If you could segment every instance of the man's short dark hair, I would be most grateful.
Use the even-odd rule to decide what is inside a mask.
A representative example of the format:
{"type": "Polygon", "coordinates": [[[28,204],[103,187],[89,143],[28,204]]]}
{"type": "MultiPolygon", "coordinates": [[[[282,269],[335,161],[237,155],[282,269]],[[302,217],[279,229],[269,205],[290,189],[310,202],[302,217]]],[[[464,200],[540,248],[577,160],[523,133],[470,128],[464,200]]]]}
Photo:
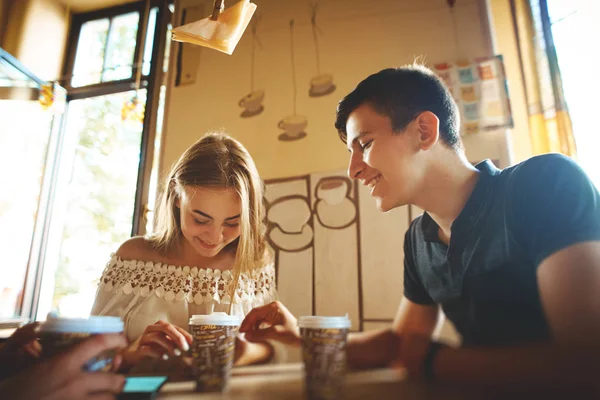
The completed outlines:
{"type": "Polygon", "coordinates": [[[363,104],[368,104],[377,112],[390,118],[394,132],[400,132],[423,111],[430,111],[438,117],[440,125],[440,137],[443,143],[451,148],[458,149],[462,147],[459,133],[460,119],[457,105],[450,92],[441,79],[425,66],[416,64],[397,68],[385,69],[368,77],[359,83],[357,87],[339,102],[337,110],[335,125],[341,139],[346,143],[347,136],[346,125],[350,114],[357,108],[363,104]]]}

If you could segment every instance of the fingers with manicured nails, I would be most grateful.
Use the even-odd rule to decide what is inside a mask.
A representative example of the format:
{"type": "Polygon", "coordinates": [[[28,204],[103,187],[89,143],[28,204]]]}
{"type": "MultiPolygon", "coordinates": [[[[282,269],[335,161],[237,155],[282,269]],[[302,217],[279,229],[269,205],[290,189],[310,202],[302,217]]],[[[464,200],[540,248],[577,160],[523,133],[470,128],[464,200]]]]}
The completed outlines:
{"type": "Polygon", "coordinates": [[[153,343],[148,343],[150,344],[142,345],[138,348],[138,352],[140,356],[146,357],[157,358],[161,358],[165,352],[164,348],[153,343]]]}
{"type": "Polygon", "coordinates": [[[165,333],[161,332],[153,332],[143,336],[140,341],[140,345],[148,345],[152,343],[162,348],[162,353],[166,353],[173,354],[177,347],[174,342],[167,337],[165,333]]]}
{"type": "Polygon", "coordinates": [[[185,351],[189,351],[189,346],[188,339],[180,331],[176,329],[174,325],[167,323],[163,321],[160,321],[155,324],[151,325],[146,328],[147,333],[157,332],[161,332],[165,334],[181,349],[185,351]]]}
{"type": "Polygon", "coordinates": [[[193,344],[193,337],[189,332],[182,328],[178,326],[175,326],[176,329],[184,336],[187,341],[189,345],[193,344]]]}

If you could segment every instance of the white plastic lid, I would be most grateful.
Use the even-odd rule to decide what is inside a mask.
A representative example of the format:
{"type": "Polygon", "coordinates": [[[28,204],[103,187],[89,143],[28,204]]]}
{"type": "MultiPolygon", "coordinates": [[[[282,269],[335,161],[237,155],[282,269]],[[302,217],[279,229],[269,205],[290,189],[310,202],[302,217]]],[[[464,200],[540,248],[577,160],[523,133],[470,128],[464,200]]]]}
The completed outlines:
{"type": "Polygon", "coordinates": [[[351,328],[351,322],[346,314],[345,316],[303,316],[299,318],[298,322],[298,326],[301,328],[323,329],[340,328],[338,329],[351,328]]]}
{"type": "Polygon", "coordinates": [[[241,320],[239,317],[226,314],[225,312],[213,312],[212,314],[206,315],[192,315],[189,321],[189,325],[215,325],[234,326],[238,326],[241,324],[241,320]]]}
{"type": "Polygon", "coordinates": [[[72,318],[50,317],[39,327],[41,332],[75,333],[89,333],[93,334],[108,333],[121,333],[124,329],[123,321],[119,317],[107,316],[91,316],[88,318],[72,318]]]}

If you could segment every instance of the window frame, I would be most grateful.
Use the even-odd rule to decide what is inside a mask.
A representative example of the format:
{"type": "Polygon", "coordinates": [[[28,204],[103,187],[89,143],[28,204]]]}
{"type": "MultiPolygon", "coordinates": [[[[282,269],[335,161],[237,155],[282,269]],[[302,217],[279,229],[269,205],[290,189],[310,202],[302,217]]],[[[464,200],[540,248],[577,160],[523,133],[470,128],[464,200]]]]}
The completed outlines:
{"type": "Polygon", "coordinates": [[[148,192],[153,161],[158,106],[161,84],[163,80],[163,66],[168,24],[172,22],[173,15],[169,7],[172,1],[168,0],[148,0],[149,5],[145,0],[89,12],[74,14],[72,18],[63,71],[63,84],[67,91],[67,101],[128,91],[135,88],[138,71],[143,68],[143,60],[150,13],[153,8],[158,8],[156,20],[151,59],[150,73],[146,75],[141,74],[140,85],[139,89],[147,89],[146,110],[144,117],[140,153],[140,160],[133,216],[132,235],[141,235],[145,233],[145,220],[144,212],[148,203],[148,192]],[[140,16],[136,40],[132,70],[132,74],[130,78],[77,87],[71,85],[74,70],[77,47],[82,26],[87,22],[104,18],[112,18],[132,12],[138,12],[140,16]]]}
{"type": "MultiPolygon", "coordinates": [[[[64,63],[62,84],[68,91],[67,101],[90,97],[111,94],[131,89],[135,85],[137,72],[140,67],[144,49],[140,44],[146,33],[147,27],[144,23],[148,17],[145,13],[145,1],[139,1],[134,3],[130,3],[123,5],[100,10],[76,14],[72,16],[70,29],[64,63]],[[77,87],[73,87],[71,83],[73,77],[78,44],[82,26],[88,22],[105,18],[111,19],[132,12],[136,12],[140,15],[136,39],[136,43],[132,68],[132,77],[125,79],[105,82],[77,87]]],[[[146,87],[149,76],[143,76],[140,84],[140,88],[146,87]]],[[[155,0],[150,3],[157,3],[155,0]]],[[[111,26],[109,22],[109,31],[111,26]]]]}

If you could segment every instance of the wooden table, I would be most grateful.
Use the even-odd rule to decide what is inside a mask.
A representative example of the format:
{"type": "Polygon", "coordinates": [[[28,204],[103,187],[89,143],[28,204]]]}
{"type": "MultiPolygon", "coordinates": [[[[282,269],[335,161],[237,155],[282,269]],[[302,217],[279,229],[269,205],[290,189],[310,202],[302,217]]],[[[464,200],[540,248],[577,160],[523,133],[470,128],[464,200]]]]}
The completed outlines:
{"type": "MultiPolygon", "coordinates": [[[[274,365],[234,368],[228,393],[219,394],[203,394],[194,392],[195,383],[190,381],[165,384],[157,399],[183,400],[188,399],[259,399],[263,400],[280,399],[305,399],[303,373],[303,364],[281,364],[274,365]]],[[[387,368],[381,369],[348,373],[346,381],[346,392],[345,399],[368,399],[372,400],[387,399],[400,399],[404,400],[415,399],[482,399],[482,393],[467,393],[463,390],[440,385],[412,382],[407,381],[404,372],[387,368]]]]}

